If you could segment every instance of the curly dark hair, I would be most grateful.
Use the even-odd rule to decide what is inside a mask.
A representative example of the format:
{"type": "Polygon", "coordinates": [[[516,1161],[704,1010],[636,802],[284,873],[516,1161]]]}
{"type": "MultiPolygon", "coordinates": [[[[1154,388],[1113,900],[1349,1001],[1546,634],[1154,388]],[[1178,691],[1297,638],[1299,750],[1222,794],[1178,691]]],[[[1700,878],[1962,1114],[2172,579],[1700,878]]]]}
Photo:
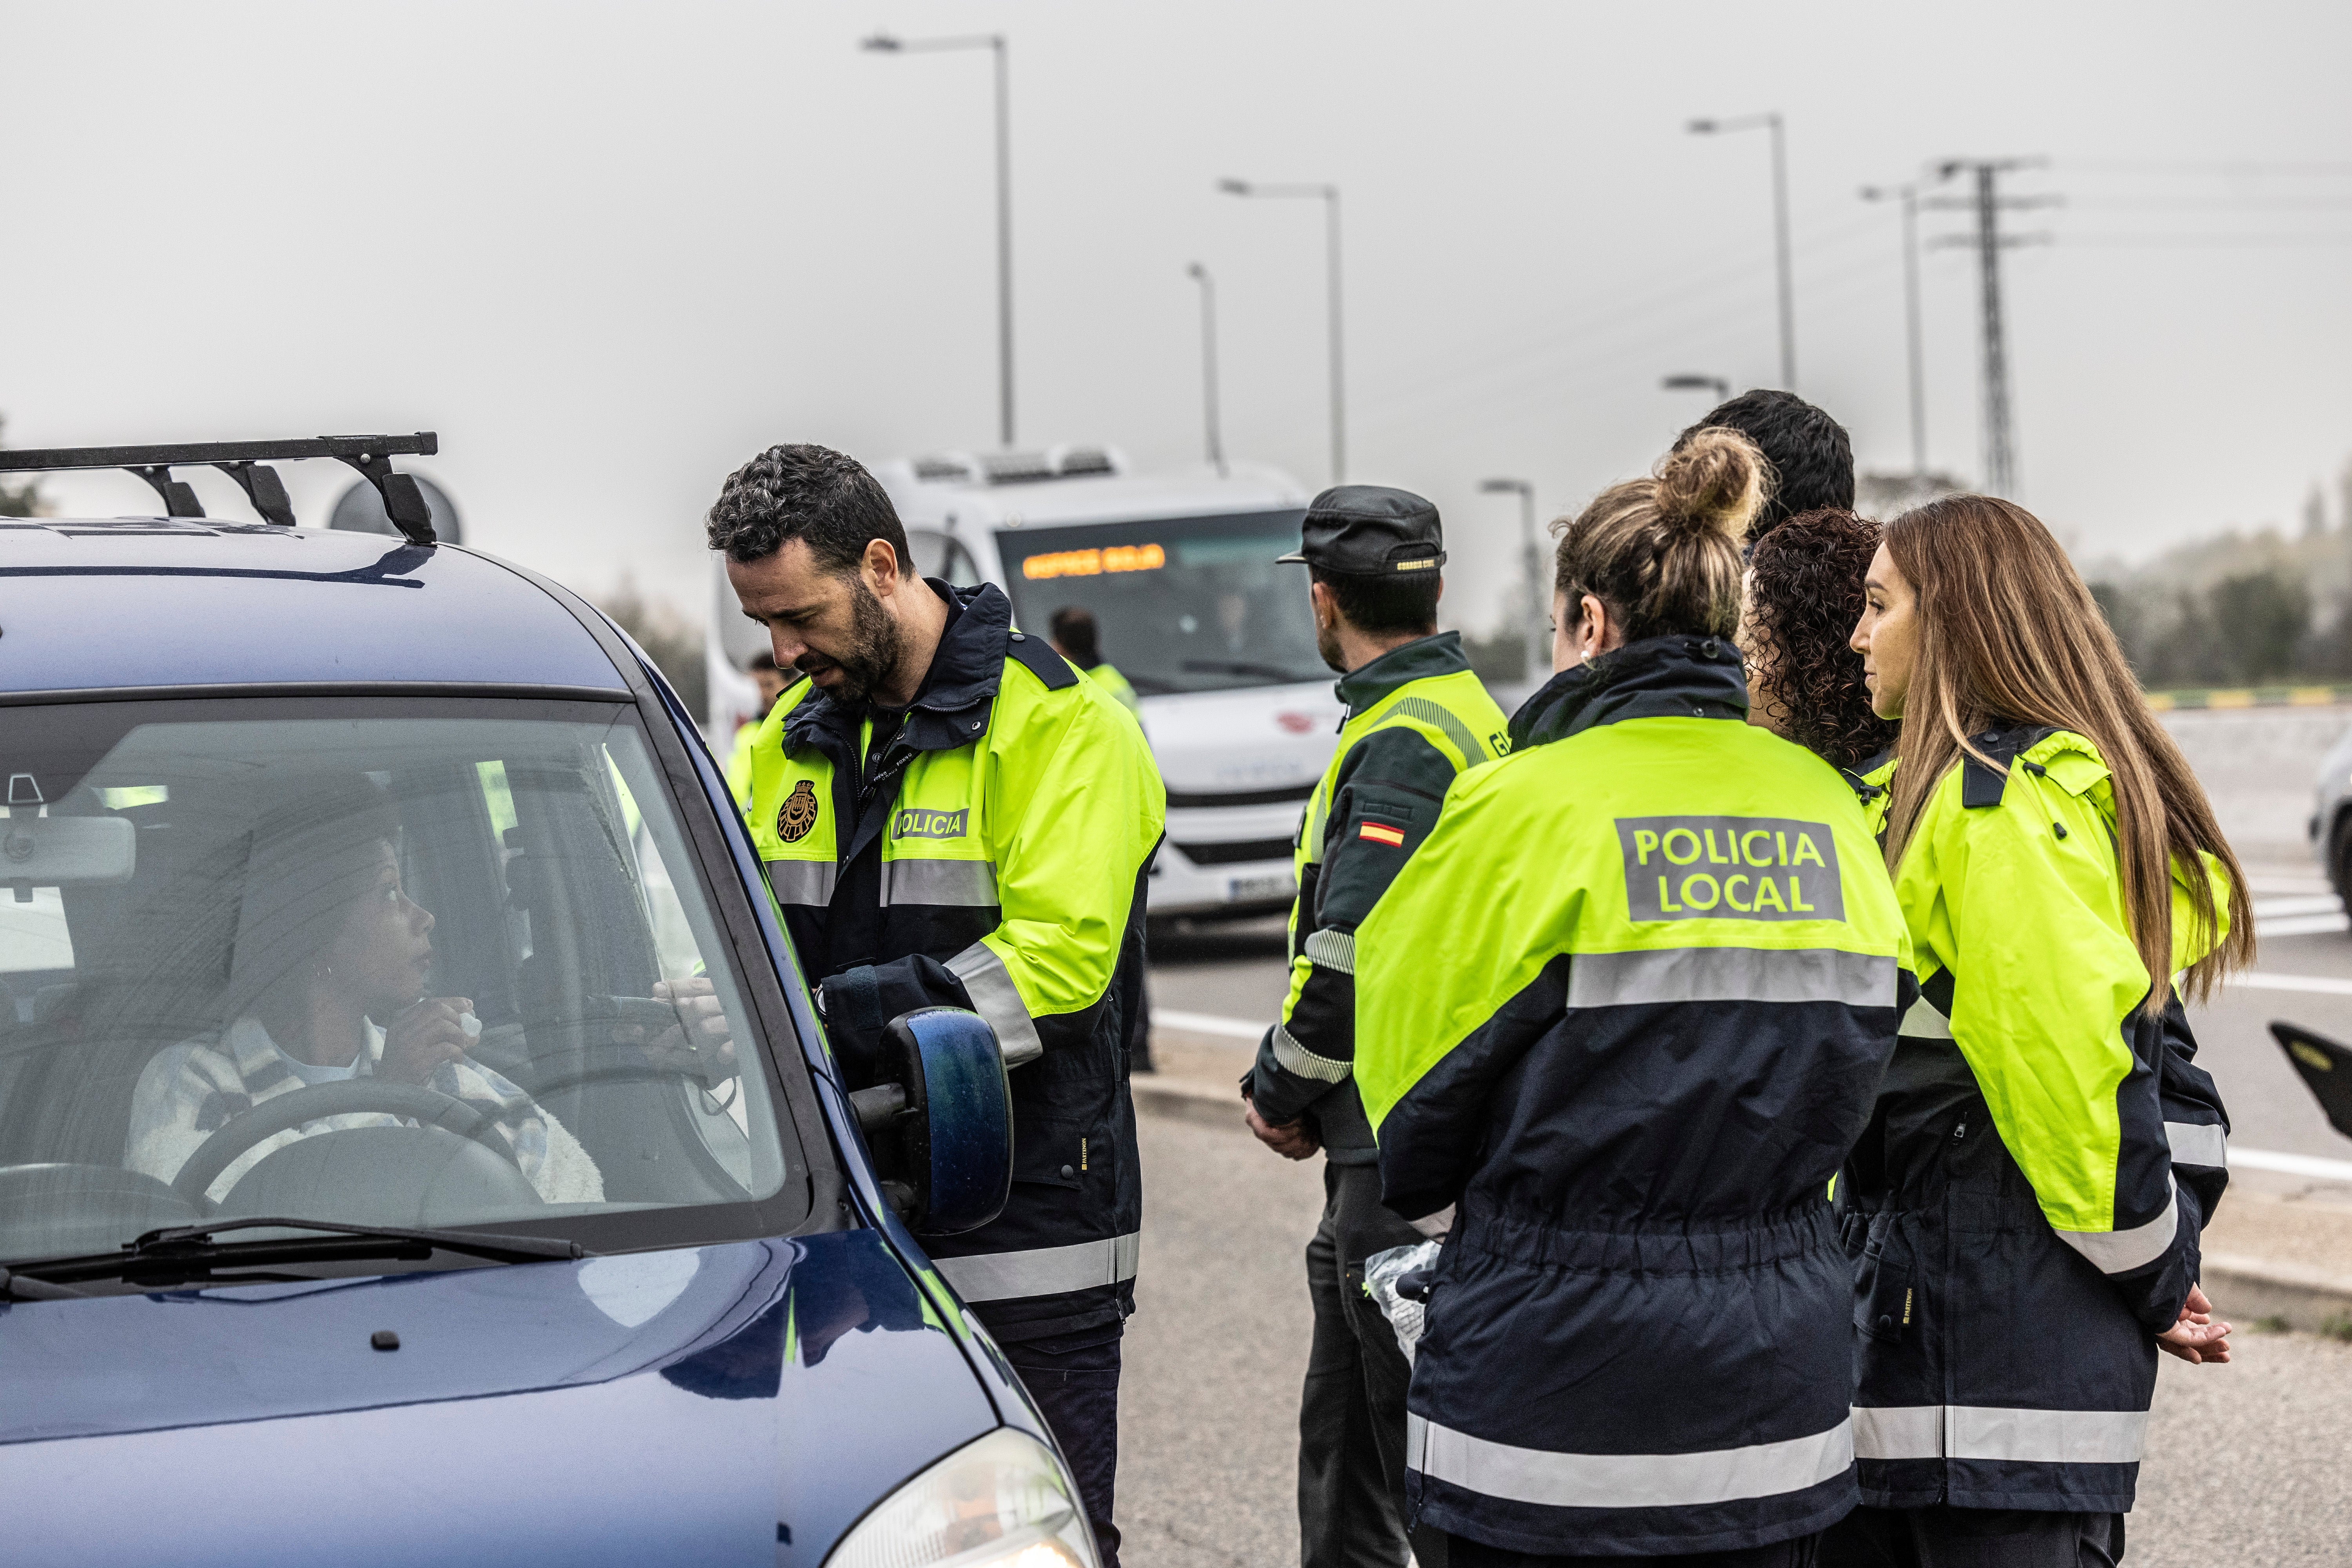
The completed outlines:
{"type": "Polygon", "coordinates": [[[1745,651],[1752,668],[1766,675],[1771,700],[1766,714],[1785,735],[1840,768],[1850,770],[1892,745],[1897,726],[1874,715],[1862,677],[1862,659],[1847,644],[1864,606],[1864,578],[1883,535],[1879,525],[1843,509],[1820,509],[1801,514],[1770,531],[1756,544],[1748,584],[1745,651]]]}
{"type": "Polygon", "coordinates": [[[1716,427],[1734,428],[1756,443],[1774,469],[1775,483],[1763,509],[1749,528],[1747,538],[1750,547],[1796,515],[1822,509],[1852,509],[1855,497],[1855,474],[1848,432],[1824,411],[1787,391],[1754,388],[1723,403],[1677,437],[1676,451],[1688,444],[1701,430],[1716,427]]]}
{"type": "Polygon", "coordinates": [[[871,540],[882,539],[891,545],[904,572],[910,560],[905,531],[886,491],[866,468],[845,454],[814,444],[784,444],[769,447],[730,476],[706,517],[708,543],[740,564],[765,559],[794,537],[806,542],[819,568],[834,574],[854,574],[871,540]]]}

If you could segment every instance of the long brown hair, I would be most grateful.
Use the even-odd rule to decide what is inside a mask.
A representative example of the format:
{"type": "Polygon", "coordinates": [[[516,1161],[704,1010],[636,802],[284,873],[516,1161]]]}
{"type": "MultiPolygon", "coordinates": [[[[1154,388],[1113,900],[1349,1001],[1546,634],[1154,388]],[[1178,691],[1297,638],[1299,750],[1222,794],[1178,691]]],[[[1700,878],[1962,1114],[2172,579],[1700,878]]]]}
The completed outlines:
{"type": "Polygon", "coordinates": [[[1887,860],[1898,865],[1930,794],[1964,752],[1991,763],[1968,737],[1999,721],[2047,725],[2084,736],[2096,747],[2110,773],[2116,814],[2114,828],[2127,926],[2152,983],[2147,1011],[2162,1010],[2172,963],[2171,867],[2181,863],[2199,930],[2210,941],[2218,911],[2198,852],[2213,854],[2230,875],[2228,935],[2189,970],[2187,993],[2202,1001],[2221,973],[2251,963],[2253,952],[2252,912],[2242,873],[2199,782],[2145,701],[2107,624],[2067,556],[2040,521],[2010,501],[1981,495],[1958,495],[1927,502],[1888,523],[1884,539],[1890,556],[1916,595],[1917,641],[1898,739],[1900,758],[1888,817],[1887,860]]]}
{"type": "Polygon", "coordinates": [[[1758,447],[1745,436],[1727,427],[1709,427],[1694,432],[1659,463],[1654,476],[1612,486],[1572,520],[1557,522],[1556,587],[1566,595],[1571,615],[1583,593],[1599,597],[1628,642],[1677,632],[1732,637],[1738,621],[1742,570],[1738,542],[1770,494],[1772,469],[1758,447]]]}

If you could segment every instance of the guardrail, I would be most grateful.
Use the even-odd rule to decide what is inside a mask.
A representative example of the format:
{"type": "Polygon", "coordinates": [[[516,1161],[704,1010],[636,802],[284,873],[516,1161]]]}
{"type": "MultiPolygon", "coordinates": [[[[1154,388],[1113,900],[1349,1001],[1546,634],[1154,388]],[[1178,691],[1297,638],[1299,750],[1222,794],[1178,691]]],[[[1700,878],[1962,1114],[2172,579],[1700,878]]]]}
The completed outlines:
{"type": "Polygon", "coordinates": [[[2226,689],[2193,689],[2146,693],[2148,707],[2158,711],[2285,706],[2310,707],[2352,703],[2352,685],[2318,685],[2298,686],[2279,685],[2226,689]]]}

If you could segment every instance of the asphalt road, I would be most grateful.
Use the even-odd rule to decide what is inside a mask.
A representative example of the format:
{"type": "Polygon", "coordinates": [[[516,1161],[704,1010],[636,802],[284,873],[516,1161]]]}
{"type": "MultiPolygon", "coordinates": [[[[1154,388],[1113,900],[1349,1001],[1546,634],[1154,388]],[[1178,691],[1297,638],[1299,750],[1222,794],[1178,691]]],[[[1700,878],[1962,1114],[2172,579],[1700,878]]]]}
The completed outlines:
{"type": "MultiPolygon", "coordinates": [[[[1320,1208],[1320,1165],[1282,1163],[1238,1130],[1145,1118],[1146,1217],[1138,1315],[1129,1330],[1119,1516],[1136,1568],[1296,1562],[1296,1414],[1309,1327],[1301,1256],[1320,1208]]],[[[2307,1334],[2245,1334],[2231,1366],[2196,1369],[2166,1361],[2137,1508],[2130,1519],[2130,1562],[2144,1568],[2225,1568],[2352,1563],[2352,1346],[2307,1334]]],[[[2322,751],[2352,720],[2352,710],[2174,714],[2169,721],[2249,868],[2263,935],[2257,972],[2272,984],[2235,985],[2193,1013],[2203,1056],[2231,1109],[2234,1147],[2352,1162],[2352,1144],[2327,1126],[2263,1026],[2281,1016],[2352,1042],[2352,942],[2302,843],[2311,777],[2322,751]]],[[[1152,999],[1158,1011],[1261,1024],[1275,1016],[1286,988],[1280,921],[1154,931],[1152,999]]],[[[1231,1084],[1252,1051],[1238,1030],[1163,1037],[1165,1065],[1186,1078],[1231,1084]]]]}

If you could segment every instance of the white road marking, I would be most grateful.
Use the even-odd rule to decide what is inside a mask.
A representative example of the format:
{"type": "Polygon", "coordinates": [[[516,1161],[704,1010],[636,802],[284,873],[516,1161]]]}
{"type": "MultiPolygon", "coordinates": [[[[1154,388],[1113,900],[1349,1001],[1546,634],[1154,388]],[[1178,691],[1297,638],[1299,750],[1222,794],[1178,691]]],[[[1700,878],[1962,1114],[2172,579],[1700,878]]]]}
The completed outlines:
{"type": "Polygon", "coordinates": [[[1254,1042],[1261,1039],[1266,1027],[1265,1024],[1217,1016],[1158,1008],[1153,1008],[1150,1020],[1153,1026],[1190,1033],[1248,1039],[1254,1042]]]}
{"type": "Polygon", "coordinates": [[[2341,900],[2333,894],[2262,898],[2253,902],[2257,937],[2284,937],[2336,932],[2352,929],[2352,922],[2347,921],[2341,900]]]}
{"type": "Polygon", "coordinates": [[[2325,913],[2338,914],[2343,912],[2342,901],[2332,893],[2325,895],[2297,896],[2260,899],[2253,902],[2253,912],[2257,920],[2325,913]]]}
{"type": "Polygon", "coordinates": [[[2232,1145],[2227,1151],[2231,1166],[2343,1182],[2352,1182],[2352,1162],[2262,1150],[2244,1149],[2232,1145]]]}
{"type": "Polygon", "coordinates": [[[2231,977],[2225,984],[2226,987],[2296,992],[2337,995],[2352,995],[2352,979],[2330,976],[2311,976],[2260,972],[2245,972],[2231,977]]]}

